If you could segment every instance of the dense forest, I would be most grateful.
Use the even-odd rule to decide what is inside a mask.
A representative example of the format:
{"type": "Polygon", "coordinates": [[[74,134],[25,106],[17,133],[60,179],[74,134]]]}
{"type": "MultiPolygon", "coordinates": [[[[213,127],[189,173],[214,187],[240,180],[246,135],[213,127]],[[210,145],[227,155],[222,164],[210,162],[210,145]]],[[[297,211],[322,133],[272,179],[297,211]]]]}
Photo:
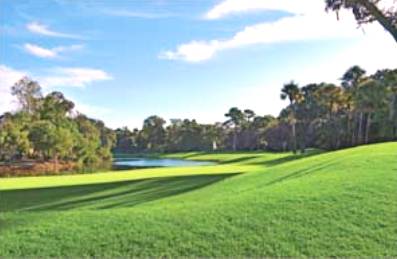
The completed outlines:
{"type": "Polygon", "coordinates": [[[170,125],[166,126],[166,121],[159,116],[151,116],[144,121],[142,130],[123,128],[116,130],[117,141],[114,151],[119,152],[171,152],[200,150],[205,151],[222,150],[233,151],[240,150],[299,151],[304,152],[307,147],[311,147],[329,150],[344,148],[363,144],[393,140],[397,140],[397,70],[382,70],[368,76],[362,68],[354,66],[347,71],[341,78],[341,85],[326,83],[314,83],[300,87],[294,82],[286,83],[281,90],[281,99],[288,101],[288,106],[282,110],[277,118],[270,115],[262,116],[256,115],[254,111],[248,109],[244,110],[234,107],[225,114],[226,121],[222,123],[208,124],[200,124],[194,120],[171,120],[170,125]]]}
{"type": "Polygon", "coordinates": [[[0,160],[7,161],[16,161],[28,159],[32,159],[38,161],[52,161],[55,166],[55,172],[58,166],[66,166],[74,168],[80,166],[100,164],[104,161],[111,159],[111,148],[115,141],[115,135],[112,130],[106,128],[103,122],[88,118],[82,114],[76,114],[73,112],[74,106],[73,102],[67,100],[61,92],[51,92],[43,97],[41,86],[36,82],[26,77],[16,83],[11,90],[13,95],[17,98],[20,108],[17,112],[11,113],[6,113],[0,116],[0,160]]]}
{"type": "Polygon", "coordinates": [[[142,129],[130,130],[126,127],[113,130],[106,127],[103,122],[89,118],[82,114],[74,112],[74,103],[68,100],[59,92],[53,92],[43,96],[40,85],[28,78],[23,78],[12,87],[12,93],[17,98],[20,108],[17,112],[3,114],[0,118],[0,159],[4,161],[18,161],[28,159],[39,161],[51,161],[57,165],[60,161],[84,165],[97,164],[111,159],[111,151],[119,153],[171,152],[192,151],[226,151],[257,150],[305,152],[306,147],[331,150],[376,142],[397,140],[397,70],[381,70],[372,75],[367,75],[361,67],[353,66],[341,78],[341,84],[317,83],[301,86],[292,81],[282,87],[280,97],[288,103],[277,118],[270,115],[260,116],[250,109],[242,110],[236,107],[230,109],[225,115],[225,121],[212,124],[201,124],[193,119],[172,119],[168,125],[160,116],[150,116],[143,123],[142,129]]]}

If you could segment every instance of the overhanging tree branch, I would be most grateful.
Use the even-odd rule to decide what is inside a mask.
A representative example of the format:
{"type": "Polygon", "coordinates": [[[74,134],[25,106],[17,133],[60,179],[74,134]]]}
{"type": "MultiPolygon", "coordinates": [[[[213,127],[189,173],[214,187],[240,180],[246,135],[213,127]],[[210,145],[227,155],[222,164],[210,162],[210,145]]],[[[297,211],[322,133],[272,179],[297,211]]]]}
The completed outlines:
{"type": "Polygon", "coordinates": [[[368,0],[355,0],[357,3],[365,7],[367,10],[384,28],[386,30],[392,35],[396,42],[397,42],[397,27],[392,23],[392,19],[388,19],[386,16],[375,4],[368,0]]]}

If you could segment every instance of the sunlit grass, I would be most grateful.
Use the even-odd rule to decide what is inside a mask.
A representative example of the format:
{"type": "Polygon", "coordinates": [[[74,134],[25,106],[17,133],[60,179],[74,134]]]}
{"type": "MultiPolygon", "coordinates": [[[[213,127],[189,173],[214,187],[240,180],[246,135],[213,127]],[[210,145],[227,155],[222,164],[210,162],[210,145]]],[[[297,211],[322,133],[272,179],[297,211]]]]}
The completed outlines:
{"type": "Polygon", "coordinates": [[[175,154],[171,157],[219,161],[220,165],[203,167],[148,169],[134,171],[65,176],[0,179],[0,256],[225,256],[397,256],[397,143],[388,143],[302,157],[297,157],[290,154],[245,153],[239,154],[175,154]]]}

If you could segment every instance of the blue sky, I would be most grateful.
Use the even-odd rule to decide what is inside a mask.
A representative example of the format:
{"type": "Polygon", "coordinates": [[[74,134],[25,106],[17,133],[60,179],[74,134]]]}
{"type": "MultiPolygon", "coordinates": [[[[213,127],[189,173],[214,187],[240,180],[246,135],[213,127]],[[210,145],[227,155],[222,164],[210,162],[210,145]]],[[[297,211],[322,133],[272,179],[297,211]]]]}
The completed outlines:
{"type": "Polygon", "coordinates": [[[396,68],[397,52],[392,38],[376,23],[359,29],[349,13],[343,13],[341,21],[337,21],[334,14],[324,12],[323,2],[318,0],[302,0],[298,6],[296,0],[196,0],[118,0],[114,1],[94,0],[75,1],[69,0],[0,0],[0,112],[15,109],[15,101],[9,93],[10,86],[23,75],[27,75],[40,82],[45,92],[59,90],[76,103],[76,109],[92,117],[100,119],[113,128],[123,126],[140,127],[146,117],[156,114],[166,119],[179,118],[194,118],[204,123],[224,120],[223,114],[232,106],[254,109],[259,115],[271,114],[276,115],[285,104],[278,97],[283,83],[293,79],[302,85],[307,83],[325,81],[335,82],[348,67],[357,64],[372,72],[381,68],[396,68]]]}

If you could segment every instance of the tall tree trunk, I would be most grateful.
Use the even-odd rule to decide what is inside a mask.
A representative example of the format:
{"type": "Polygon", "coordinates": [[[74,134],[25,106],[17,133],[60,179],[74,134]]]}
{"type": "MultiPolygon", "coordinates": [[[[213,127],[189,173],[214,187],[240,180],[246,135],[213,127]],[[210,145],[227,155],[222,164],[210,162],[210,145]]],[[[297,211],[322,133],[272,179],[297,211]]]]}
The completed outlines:
{"type": "Polygon", "coordinates": [[[212,147],[213,151],[216,151],[217,149],[217,144],[216,140],[213,140],[212,143],[212,147]]]}
{"type": "Polygon", "coordinates": [[[297,148],[297,144],[296,129],[296,123],[294,119],[291,126],[292,126],[292,130],[293,146],[293,153],[296,154],[297,148]]]}
{"type": "Polygon", "coordinates": [[[392,132],[393,135],[392,136],[393,140],[397,140],[397,124],[396,121],[393,127],[393,134],[392,132]]]}
{"type": "Polygon", "coordinates": [[[285,140],[282,144],[283,153],[284,152],[288,151],[287,150],[288,144],[285,140]]]}
{"type": "Polygon", "coordinates": [[[348,112],[347,121],[346,136],[344,145],[348,145],[350,133],[351,131],[351,114],[352,113],[348,112]]]}
{"type": "Polygon", "coordinates": [[[392,97],[390,104],[390,107],[389,120],[391,124],[392,132],[390,133],[392,133],[391,137],[393,140],[397,138],[397,119],[395,115],[396,115],[396,110],[397,94],[393,94],[392,97]]]}
{"type": "Polygon", "coordinates": [[[58,164],[59,160],[58,162],[59,158],[58,160],[58,154],[55,154],[54,159],[54,170],[57,174],[58,172],[58,164]]]}
{"type": "Polygon", "coordinates": [[[302,155],[303,154],[305,153],[307,138],[307,133],[309,130],[309,126],[307,124],[306,120],[303,120],[302,125],[302,129],[303,129],[302,133],[302,137],[300,143],[301,141],[300,147],[302,155]]]}
{"type": "Polygon", "coordinates": [[[368,144],[369,142],[369,135],[371,123],[371,115],[373,115],[369,112],[367,116],[366,126],[365,135],[365,144],[368,144]]]}
{"type": "Polygon", "coordinates": [[[358,140],[357,142],[358,144],[362,144],[363,134],[363,116],[364,118],[363,112],[360,112],[359,119],[358,133],[357,140],[358,140]]]}
{"type": "Polygon", "coordinates": [[[302,134],[302,139],[300,141],[300,146],[299,144],[300,148],[300,152],[303,154],[305,153],[306,145],[306,134],[304,131],[302,134]]]}
{"type": "Polygon", "coordinates": [[[393,94],[391,100],[390,105],[389,120],[392,121],[393,121],[395,113],[395,105],[397,97],[397,94],[393,94]]]}
{"type": "Polygon", "coordinates": [[[236,130],[234,130],[233,137],[233,145],[232,143],[233,147],[232,145],[233,151],[235,151],[237,150],[237,134],[236,130]]]}
{"type": "Polygon", "coordinates": [[[340,147],[341,138],[340,129],[339,130],[338,125],[339,127],[337,119],[335,119],[333,124],[336,126],[334,126],[335,142],[335,149],[339,149],[340,147]]]}
{"type": "Polygon", "coordinates": [[[374,3],[369,0],[356,0],[360,5],[364,6],[367,10],[383,27],[386,30],[391,34],[396,42],[397,42],[397,28],[393,23],[393,22],[390,18],[386,17],[383,13],[374,3]]]}
{"type": "Polygon", "coordinates": [[[352,133],[351,146],[355,146],[356,142],[356,133],[357,123],[355,114],[353,114],[353,118],[352,119],[353,122],[352,125],[353,123],[352,128],[352,133]]]}

